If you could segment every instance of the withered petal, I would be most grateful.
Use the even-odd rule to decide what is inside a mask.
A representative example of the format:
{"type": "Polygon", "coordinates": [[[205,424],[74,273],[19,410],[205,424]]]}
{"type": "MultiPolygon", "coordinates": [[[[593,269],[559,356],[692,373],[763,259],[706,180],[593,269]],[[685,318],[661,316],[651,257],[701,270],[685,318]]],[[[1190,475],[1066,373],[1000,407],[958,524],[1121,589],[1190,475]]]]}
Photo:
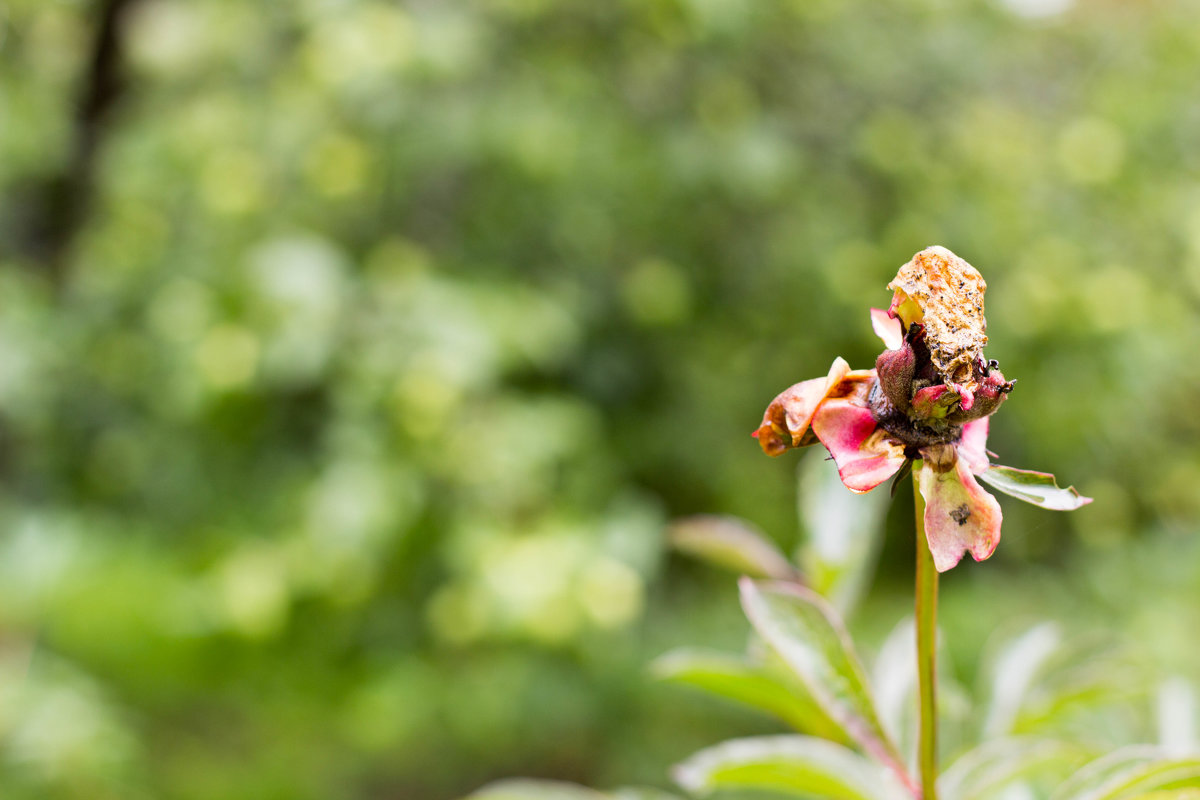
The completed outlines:
{"type": "MultiPolygon", "coordinates": [[[[944,247],[932,246],[918,253],[902,267],[888,287],[895,292],[889,312],[898,316],[906,326],[919,322],[924,326],[926,342],[934,365],[944,382],[960,384],[973,394],[977,388],[975,367],[987,342],[984,308],[985,281],[974,267],[944,247]]],[[[963,408],[969,408],[971,400],[966,400],[963,408]]]]}
{"type": "Polygon", "coordinates": [[[833,363],[826,377],[807,380],[793,385],[779,394],[767,407],[761,425],[753,434],[758,440],[764,452],[771,456],[778,456],[790,448],[802,446],[812,442],[805,442],[805,435],[819,405],[851,371],[847,362],[838,356],[833,363]]]}
{"type": "Polygon", "coordinates": [[[953,465],[937,464],[927,458],[922,466],[919,477],[919,489],[926,502],[924,517],[926,536],[937,571],[944,572],[953,568],[968,551],[976,561],[982,561],[993,553],[1000,539],[1002,514],[999,504],[993,496],[980,487],[964,458],[956,458],[953,465]]]}

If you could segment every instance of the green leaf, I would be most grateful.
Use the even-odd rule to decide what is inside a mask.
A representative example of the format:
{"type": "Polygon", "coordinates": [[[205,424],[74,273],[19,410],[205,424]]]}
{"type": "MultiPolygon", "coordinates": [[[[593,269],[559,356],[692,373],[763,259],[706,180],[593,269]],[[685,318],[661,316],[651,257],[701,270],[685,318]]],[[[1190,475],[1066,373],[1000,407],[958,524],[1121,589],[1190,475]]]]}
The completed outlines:
{"type": "Polygon", "coordinates": [[[1145,766],[1106,787],[1103,792],[1086,796],[1091,800],[1129,800],[1140,795],[1152,792],[1190,788],[1200,788],[1200,756],[1190,758],[1166,759],[1145,766]]]}
{"type": "Polygon", "coordinates": [[[829,717],[839,724],[845,733],[868,753],[900,775],[907,777],[896,748],[882,728],[859,660],[845,631],[832,608],[814,592],[795,585],[772,583],[757,583],[743,577],[740,583],[743,608],[755,629],[796,675],[829,717]]]}
{"type": "Polygon", "coordinates": [[[1024,702],[1036,678],[1051,657],[1060,649],[1061,637],[1058,627],[1052,623],[1041,623],[1008,642],[995,659],[990,670],[992,682],[990,698],[982,729],[982,739],[987,740],[1012,733],[1024,702]]]}
{"type": "Polygon", "coordinates": [[[1092,502],[1092,498],[1081,496],[1073,487],[1059,488],[1053,474],[1023,470],[1002,466],[992,466],[977,476],[994,489],[1032,504],[1053,510],[1073,510],[1092,502]]]}
{"type": "Polygon", "coordinates": [[[1127,665],[1111,659],[1087,661],[1073,649],[1069,652],[1061,652],[1052,658],[1053,664],[1040,679],[1023,703],[1012,733],[1026,735],[1046,731],[1060,730],[1071,721],[1123,703],[1136,693],[1133,687],[1138,683],[1137,673],[1127,665]]]}
{"type": "Polygon", "coordinates": [[[1143,766],[1161,755],[1161,750],[1151,746],[1135,746],[1121,749],[1101,757],[1085,765],[1064,782],[1053,794],[1051,800],[1073,800],[1086,796],[1086,792],[1114,778],[1143,766]]]}
{"type": "Polygon", "coordinates": [[[607,795],[588,788],[566,782],[517,778],[500,780],[487,785],[468,796],[467,800],[611,800],[607,795]]]}
{"type": "Polygon", "coordinates": [[[684,648],[665,653],[652,664],[652,672],[660,679],[701,689],[712,694],[764,711],[783,720],[798,731],[836,739],[840,731],[802,686],[776,678],[767,669],[734,656],[684,648]]]}
{"type": "Polygon", "coordinates": [[[748,789],[772,791],[807,798],[827,798],[831,800],[911,800],[911,795],[883,768],[843,746],[817,738],[800,736],[776,736],[732,740],[699,752],[675,768],[674,775],[677,782],[690,793],[704,794],[723,789],[748,789]]]}
{"type": "Polygon", "coordinates": [[[860,495],[846,491],[833,464],[826,460],[824,449],[815,449],[800,461],[797,490],[798,514],[805,537],[796,555],[809,585],[828,600],[843,616],[848,615],[857,603],[873,572],[882,540],[883,520],[890,500],[883,491],[860,495]]]}
{"type": "Polygon", "coordinates": [[[657,789],[637,787],[623,787],[615,790],[611,793],[612,800],[681,800],[677,795],[657,789]]]}
{"type": "Polygon", "coordinates": [[[1081,748],[1060,741],[1037,738],[1005,738],[988,741],[960,756],[938,779],[939,794],[949,800],[983,800],[1016,781],[1027,779],[1033,775],[1055,770],[1060,774],[1068,773],[1083,761],[1087,755],[1081,748]]]}
{"type": "Polygon", "coordinates": [[[1142,795],[1169,790],[1200,788],[1200,757],[1171,758],[1158,748],[1142,746],[1124,749],[1091,762],[1070,778],[1053,796],[1052,800],[1132,800],[1142,795]]]}
{"type": "Polygon", "coordinates": [[[669,528],[669,539],[676,549],[715,564],[752,577],[793,580],[798,578],[797,570],[767,536],[743,520],[731,516],[697,515],[675,521],[669,528]]]}
{"type": "Polygon", "coordinates": [[[607,793],[565,782],[522,778],[512,778],[493,782],[471,794],[464,800],[681,800],[675,795],[658,789],[634,787],[623,787],[607,793]]]}
{"type": "Polygon", "coordinates": [[[1176,676],[1163,681],[1159,688],[1157,701],[1157,718],[1159,734],[1159,742],[1165,751],[1172,753],[1196,752],[1198,743],[1196,729],[1197,707],[1196,694],[1191,684],[1186,680],[1176,676]]]}
{"type": "Polygon", "coordinates": [[[917,723],[917,697],[916,648],[914,619],[910,616],[902,619],[895,625],[880,647],[871,672],[876,709],[884,728],[897,744],[902,753],[915,752],[917,723]]]}

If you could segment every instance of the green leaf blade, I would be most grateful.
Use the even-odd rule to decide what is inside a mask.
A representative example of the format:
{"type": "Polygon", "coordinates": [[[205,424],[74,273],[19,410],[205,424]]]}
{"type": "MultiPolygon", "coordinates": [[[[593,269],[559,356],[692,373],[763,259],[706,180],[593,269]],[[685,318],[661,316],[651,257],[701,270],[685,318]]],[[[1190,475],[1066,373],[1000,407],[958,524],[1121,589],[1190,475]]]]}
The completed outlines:
{"type": "Polygon", "coordinates": [[[1146,793],[1200,788],[1200,757],[1167,759],[1145,766],[1096,797],[1096,800],[1131,800],[1146,793]]]}
{"type": "Polygon", "coordinates": [[[674,775],[678,783],[689,792],[702,795],[721,790],[738,789],[765,790],[806,798],[828,798],[832,800],[911,800],[911,796],[881,767],[843,746],[817,738],[800,736],[775,736],[732,740],[699,752],[675,768],[674,775]]]}
{"type": "Polygon", "coordinates": [[[763,667],[734,656],[688,648],[681,648],[664,654],[651,665],[652,673],[661,680],[699,689],[713,695],[754,708],[779,718],[799,732],[818,735],[828,738],[838,738],[840,731],[803,687],[781,680],[763,667]]]}
{"type": "Polygon", "coordinates": [[[940,795],[953,800],[984,800],[1017,781],[1024,780],[1032,775],[1053,772],[1060,775],[1078,767],[1086,757],[1085,751],[1077,746],[1056,740],[1039,738],[1002,738],[988,741],[960,756],[943,772],[938,781],[940,795]]]}
{"type": "Polygon", "coordinates": [[[774,543],[763,533],[745,521],[732,516],[696,515],[672,522],[668,534],[671,544],[678,550],[711,563],[751,577],[793,581],[799,577],[797,571],[774,543]]]}
{"type": "Polygon", "coordinates": [[[1054,623],[1042,622],[1023,632],[1006,643],[990,667],[991,678],[990,695],[982,727],[982,738],[986,740],[1012,735],[1023,707],[1040,674],[1050,660],[1060,649],[1063,635],[1054,623]]]}
{"type": "Polygon", "coordinates": [[[561,781],[521,778],[509,778],[496,781],[484,786],[463,800],[680,800],[676,795],[657,789],[637,787],[624,787],[608,792],[601,792],[579,785],[561,781]]]}
{"type": "Polygon", "coordinates": [[[844,732],[874,758],[891,768],[911,784],[896,748],[882,727],[860,661],[854,652],[848,636],[834,612],[820,596],[802,587],[784,584],[758,583],[744,577],[740,583],[743,608],[755,629],[796,675],[829,717],[840,725],[844,732]]]}
{"type": "Polygon", "coordinates": [[[1051,474],[1000,466],[992,466],[977,476],[994,489],[1032,504],[1051,510],[1069,511],[1077,509],[1092,502],[1092,498],[1080,495],[1073,486],[1062,488],[1057,485],[1055,477],[1051,474]]]}
{"type": "Polygon", "coordinates": [[[824,449],[815,449],[801,460],[797,476],[797,511],[804,537],[796,555],[808,585],[824,597],[844,616],[849,615],[864,591],[874,570],[882,542],[883,522],[889,503],[885,492],[875,492],[859,495],[847,491],[834,465],[827,460],[824,449]]]}
{"type": "Polygon", "coordinates": [[[465,800],[608,800],[607,796],[589,788],[561,781],[541,780],[522,778],[512,778],[499,780],[485,786],[468,796],[465,800]]]}
{"type": "Polygon", "coordinates": [[[1063,784],[1052,796],[1052,800],[1130,800],[1159,792],[1200,788],[1200,756],[1176,757],[1169,756],[1160,748],[1149,746],[1137,746],[1122,749],[1088,763],[1063,784]]]}

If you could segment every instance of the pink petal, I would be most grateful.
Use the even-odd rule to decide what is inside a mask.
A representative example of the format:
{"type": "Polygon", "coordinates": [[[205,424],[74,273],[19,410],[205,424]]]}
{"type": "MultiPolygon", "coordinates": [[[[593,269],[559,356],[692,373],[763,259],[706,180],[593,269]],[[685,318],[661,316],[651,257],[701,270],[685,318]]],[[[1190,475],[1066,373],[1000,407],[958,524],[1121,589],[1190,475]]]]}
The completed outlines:
{"type": "MultiPolygon", "coordinates": [[[[866,390],[847,397],[831,398],[821,404],[812,422],[813,430],[834,458],[842,481],[849,490],[861,493],[871,490],[895,474],[905,462],[904,446],[890,437],[884,430],[878,427],[875,418],[865,404],[866,390]]],[[[869,390],[869,383],[864,381],[862,386],[869,390]]]]}
{"type": "Polygon", "coordinates": [[[984,560],[992,554],[1000,538],[1002,515],[998,501],[979,486],[963,458],[953,458],[953,465],[935,463],[937,459],[923,451],[926,457],[919,475],[919,488],[926,502],[924,519],[927,539],[937,571],[944,572],[955,566],[968,551],[976,561],[984,560]]]}
{"type": "Polygon", "coordinates": [[[942,418],[946,417],[950,410],[959,403],[960,395],[944,384],[939,384],[934,386],[927,386],[917,391],[912,397],[911,406],[913,415],[921,419],[942,418]]]}
{"type": "Polygon", "coordinates": [[[969,388],[962,384],[952,383],[949,387],[960,396],[960,405],[963,411],[968,411],[974,406],[974,394],[969,388]]]}
{"type": "Polygon", "coordinates": [[[972,473],[978,474],[990,468],[986,447],[989,425],[987,416],[964,424],[962,437],[957,447],[959,458],[965,461],[967,466],[972,473]]]}
{"type": "Polygon", "coordinates": [[[827,377],[808,380],[794,385],[783,391],[769,404],[759,428],[753,434],[759,441],[760,446],[768,455],[777,456],[790,448],[801,446],[816,409],[826,397],[851,371],[846,361],[839,357],[833,362],[827,377]]]}
{"type": "Polygon", "coordinates": [[[898,350],[903,344],[903,330],[900,320],[892,316],[885,310],[872,308],[870,311],[872,324],[875,333],[884,343],[889,350],[898,350]]]}

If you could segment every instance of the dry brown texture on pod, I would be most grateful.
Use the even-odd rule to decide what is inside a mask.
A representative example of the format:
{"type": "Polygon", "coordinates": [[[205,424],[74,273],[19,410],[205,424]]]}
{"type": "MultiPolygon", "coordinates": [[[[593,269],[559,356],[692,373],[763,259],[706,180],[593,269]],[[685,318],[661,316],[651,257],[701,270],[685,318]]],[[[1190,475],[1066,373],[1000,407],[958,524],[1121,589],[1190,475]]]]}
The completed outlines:
{"type": "Polygon", "coordinates": [[[944,247],[933,246],[919,252],[901,268],[888,287],[896,292],[892,307],[906,323],[921,322],[925,327],[925,337],[935,366],[948,383],[959,383],[973,392],[978,388],[973,368],[987,342],[984,306],[985,280],[974,267],[944,247]]]}

